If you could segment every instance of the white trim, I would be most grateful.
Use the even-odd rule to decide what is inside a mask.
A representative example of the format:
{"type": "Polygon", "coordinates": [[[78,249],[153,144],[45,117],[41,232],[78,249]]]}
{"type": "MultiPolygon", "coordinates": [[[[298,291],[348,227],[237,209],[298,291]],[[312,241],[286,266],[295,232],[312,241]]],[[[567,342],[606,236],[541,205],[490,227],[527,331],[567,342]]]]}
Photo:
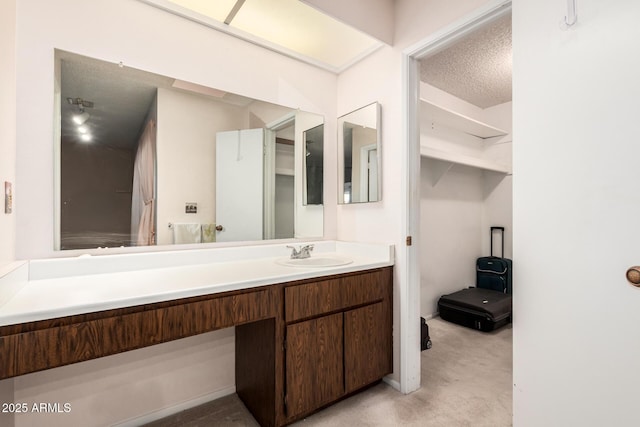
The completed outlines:
{"type": "Polygon", "coordinates": [[[191,399],[178,404],[145,414],[139,417],[131,418],[125,421],[112,425],[115,427],[131,427],[143,425],[178,413],[232,394],[236,392],[235,384],[234,386],[227,387],[214,392],[203,395],[194,399],[191,399]]]}
{"type": "Polygon", "coordinates": [[[434,54],[454,43],[460,38],[499,17],[511,10],[511,0],[494,0],[466,15],[457,21],[436,32],[424,39],[407,48],[403,52],[403,56],[408,56],[414,59],[420,59],[425,57],[430,54],[434,54]]]}
{"type": "Polygon", "coordinates": [[[420,183],[418,117],[418,103],[419,77],[417,61],[407,53],[403,53],[402,64],[402,78],[403,98],[402,107],[403,127],[402,134],[405,142],[402,146],[405,173],[401,175],[401,193],[404,199],[405,213],[402,217],[401,226],[401,235],[412,236],[412,246],[401,245],[401,250],[404,255],[398,273],[401,280],[405,285],[400,287],[400,376],[401,392],[407,394],[420,388],[420,344],[419,340],[420,328],[420,292],[419,249],[418,241],[419,233],[419,187],[420,183]]]}
{"type": "Polygon", "coordinates": [[[398,381],[394,380],[389,376],[385,376],[382,381],[396,390],[400,391],[401,389],[400,383],[398,381]]]}
{"type": "Polygon", "coordinates": [[[263,150],[263,160],[264,164],[263,183],[263,239],[275,239],[275,194],[276,156],[276,131],[266,128],[264,129],[263,150]]]}
{"type": "Polygon", "coordinates": [[[242,40],[294,59],[317,67],[335,74],[339,74],[350,67],[384,46],[384,43],[378,41],[371,47],[345,63],[337,66],[318,60],[264,39],[225,24],[202,14],[198,13],[167,0],[137,0],[141,2],[213,29],[227,34],[242,40]]]}
{"type": "Polygon", "coordinates": [[[264,172],[263,219],[263,239],[271,240],[275,238],[275,177],[278,172],[276,169],[276,133],[277,131],[295,124],[296,113],[293,111],[265,125],[264,138],[263,147],[264,145],[264,172]]]}
{"type": "Polygon", "coordinates": [[[296,113],[297,112],[293,111],[288,113],[281,117],[269,123],[265,124],[265,128],[273,131],[277,131],[289,126],[293,121],[295,124],[296,113]]]}
{"type": "MultiPolygon", "coordinates": [[[[372,201],[369,198],[369,155],[370,151],[377,150],[378,146],[378,142],[372,144],[366,145],[361,147],[360,152],[360,192],[361,198],[365,193],[367,196],[367,201],[372,201]]],[[[375,201],[381,200],[379,196],[375,201]]],[[[376,157],[376,163],[378,163],[377,160],[377,154],[376,157]]],[[[376,178],[377,181],[377,175],[376,178]]]]}
{"type": "Polygon", "coordinates": [[[405,171],[401,179],[402,193],[406,212],[402,218],[401,235],[412,236],[413,246],[402,246],[399,250],[404,253],[403,263],[398,266],[398,274],[405,285],[400,290],[400,390],[404,393],[409,393],[420,388],[420,347],[419,343],[420,329],[419,323],[420,311],[420,280],[419,255],[420,243],[419,239],[420,211],[420,154],[418,113],[419,109],[419,77],[417,60],[443,49],[461,37],[507,12],[511,9],[511,0],[494,0],[404,50],[402,56],[402,132],[404,141],[403,148],[403,162],[405,171]]]}
{"type": "Polygon", "coordinates": [[[439,317],[439,312],[435,311],[437,312],[428,315],[424,315],[421,317],[424,317],[426,322],[427,321],[430,320],[436,317],[439,317]]]}

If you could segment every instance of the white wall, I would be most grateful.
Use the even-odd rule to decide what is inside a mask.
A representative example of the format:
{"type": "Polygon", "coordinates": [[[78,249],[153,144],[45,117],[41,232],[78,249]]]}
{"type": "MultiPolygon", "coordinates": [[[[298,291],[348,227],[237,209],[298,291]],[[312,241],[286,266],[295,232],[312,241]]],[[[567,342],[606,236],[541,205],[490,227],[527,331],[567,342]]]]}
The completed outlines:
{"type": "MultiPolygon", "coordinates": [[[[27,259],[65,255],[53,250],[53,163],[53,87],[53,49],[57,48],[165,75],[297,109],[314,112],[326,117],[335,117],[336,76],[332,74],[177,17],[138,1],[126,0],[61,0],[54,2],[43,0],[23,0],[17,3],[17,48],[20,54],[17,59],[17,118],[16,229],[21,238],[16,242],[16,258],[27,259]]],[[[233,370],[233,347],[222,332],[175,343],[182,351],[166,353],[166,347],[156,346],[145,349],[142,363],[134,353],[99,359],[100,373],[93,375],[94,365],[79,364],[18,378],[15,382],[15,396],[23,400],[52,399],[70,402],[74,408],[71,416],[47,419],[47,425],[105,425],[214,394],[233,385],[225,375],[233,370]],[[205,363],[190,364],[188,356],[195,352],[205,363]],[[152,364],[153,368],[145,371],[144,366],[152,364]]],[[[325,238],[335,238],[336,211],[325,214],[325,238]]],[[[335,124],[327,122],[328,145],[335,145],[335,124]]],[[[335,186],[327,185],[328,198],[336,199],[335,186]]],[[[17,425],[36,423],[32,418],[20,418],[17,425]]],[[[329,163],[326,174],[336,174],[336,167],[329,163]]]]}
{"type": "MultiPolygon", "coordinates": [[[[484,187],[484,205],[482,227],[482,256],[489,254],[490,249],[489,230],[491,226],[505,226],[504,239],[504,256],[500,252],[498,237],[494,238],[494,254],[512,259],[513,255],[513,176],[509,175],[505,176],[496,172],[483,171],[484,187]]],[[[508,102],[492,107],[483,110],[485,120],[495,126],[509,132],[505,137],[486,139],[483,157],[492,161],[512,168],[513,137],[512,132],[512,114],[513,102],[508,102]]]]}
{"type": "Polygon", "coordinates": [[[4,214],[4,181],[13,182],[14,197],[19,189],[15,186],[16,182],[15,156],[16,148],[16,90],[15,86],[16,74],[16,37],[15,33],[16,25],[16,0],[9,0],[0,2],[0,64],[0,120],[0,237],[0,267],[15,260],[15,219],[17,212],[15,205],[13,214],[4,214]]]}
{"type": "MultiPolygon", "coordinates": [[[[72,407],[70,413],[52,414],[27,413],[16,416],[16,427],[57,426],[103,426],[132,421],[143,416],[161,416],[164,408],[180,409],[180,405],[208,401],[235,392],[235,363],[233,354],[235,345],[233,327],[218,331],[76,364],[21,376],[15,378],[15,402],[32,402],[69,403],[72,407]]],[[[134,425],[150,419],[141,418],[134,425]]]]}
{"type": "Polygon", "coordinates": [[[305,3],[335,17],[339,20],[348,24],[390,45],[393,45],[394,27],[394,0],[351,0],[347,2],[331,0],[301,0],[305,3]],[[364,9],[368,13],[362,13],[364,9]]]}
{"type": "MultiPolygon", "coordinates": [[[[374,203],[343,205],[338,206],[338,239],[368,242],[389,242],[396,245],[396,266],[394,280],[394,373],[391,379],[398,381],[403,378],[408,387],[404,391],[411,391],[419,386],[419,319],[412,320],[411,343],[407,344],[415,354],[402,356],[407,372],[403,374],[400,370],[401,360],[399,339],[402,327],[399,309],[412,302],[406,299],[408,288],[405,266],[407,250],[405,244],[406,234],[406,215],[403,195],[402,176],[407,173],[403,163],[402,94],[402,51],[408,47],[486,3],[489,0],[473,0],[455,3],[445,0],[396,0],[395,5],[395,30],[393,47],[384,47],[340,75],[338,79],[338,103],[337,112],[339,116],[376,101],[381,103],[382,146],[381,151],[382,201],[374,203]]],[[[412,247],[412,251],[418,251],[418,247],[412,247]]]]}
{"type": "Polygon", "coordinates": [[[566,1],[514,1],[513,21],[514,145],[514,423],[517,427],[541,426],[640,426],[637,392],[640,381],[640,342],[637,338],[637,326],[640,322],[640,292],[625,281],[625,269],[639,263],[639,242],[640,192],[638,126],[638,101],[640,97],[640,62],[636,53],[640,50],[640,2],[633,0],[578,0],[578,22],[574,28],[562,32],[558,24],[566,14],[566,1]]]}
{"type": "MultiPolygon", "coordinates": [[[[511,257],[512,212],[511,176],[455,164],[448,170],[450,163],[428,158],[421,158],[421,212],[420,225],[421,315],[430,316],[437,314],[437,302],[440,296],[471,286],[476,286],[475,262],[478,257],[490,255],[490,226],[505,226],[505,256],[511,257]]],[[[511,135],[483,140],[456,130],[445,128],[432,123],[429,116],[422,111],[420,125],[420,145],[451,153],[457,153],[493,161],[511,166],[511,135]]],[[[510,132],[511,128],[511,102],[484,109],[469,104],[456,97],[421,83],[421,97],[465,115],[476,118],[510,132]]],[[[501,255],[498,237],[494,241],[494,255],[501,255]]]]}
{"type": "MultiPolygon", "coordinates": [[[[2,197],[0,201],[0,271],[4,274],[5,270],[15,259],[15,218],[18,211],[14,205],[14,214],[4,214],[4,182],[8,181],[14,184],[14,196],[17,189],[15,185],[16,181],[15,155],[16,149],[16,89],[15,85],[16,75],[16,0],[5,0],[0,3],[0,160],[0,193],[2,197]]],[[[14,381],[10,379],[0,381],[0,403],[9,403],[14,402],[14,381]]],[[[0,412],[0,424],[9,427],[14,427],[14,414],[0,412]]]]}
{"type": "MultiPolygon", "coordinates": [[[[17,39],[19,52],[30,52],[18,58],[17,90],[19,94],[17,110],[17,182],[21,189],[16,194],[16,201],[22,214],[17,216],[17,228],[22,237],[16,244],[16,256],[21,259],[60,256],[53,248],[53,218],[52,211],[54,196],[50,183],[54,174],[52,146],[53,124],[53,102],[44,101],[53,97],[53,48],[58,48],[108,61],[121,62],[132,67],[165,75],[296,109],[318,113],[326,117],[335,117],[335,75],[234,38],[137,1],[125,0],[99,0],[88,2],[77,0],[64,0],[53,2],[42,0],[19,1],[17,39]],[[89,16],[100,16],[100,20],[85,19],[89,16]]],[[[335,238],[335,213],[324,216],[327,223],[328,238],[335,238]]],[[[328,123],[327,135],[335,135],[335,123],[328,123]]],[[[328,191],[335,191],[335,187],[327,185],[328,191]]]]}
{"type": "Polygon", "coordinates": [[[475,286],[475,261],[481,254],[482,230],[482,217],[484,209],[484,182],[481,170],[461,165],[454,165],[440,180],[434,187],[430,182],[429,169],[431,160],[422,157],[421,166],[421,215],[420,234],[421,248],[420,259],[421,281],[421,315],[431,316],[437,313],[437,301],[440,296],[471,286],[475,286]]]}
{"type": "Polygon", "coordinates": [[[215,139],[218,132],[244,128],[247,112],[242,108],[215,102],[202,96],[166,89],[158,89],[157,163],[157,245],[173,244],[172,230],[168,228],[168,223],[198,223],[202,224],[215,223],[215,202],[216,198],[215,167],[215,139]],[[197,214],[185,214],[185,202],[197,202],[197,214]]]}

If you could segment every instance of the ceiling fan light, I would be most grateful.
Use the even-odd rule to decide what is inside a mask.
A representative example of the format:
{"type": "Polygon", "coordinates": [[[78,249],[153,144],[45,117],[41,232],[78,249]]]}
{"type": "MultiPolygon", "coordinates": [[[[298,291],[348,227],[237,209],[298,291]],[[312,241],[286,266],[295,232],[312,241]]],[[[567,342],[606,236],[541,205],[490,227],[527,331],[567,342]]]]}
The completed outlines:
{"type": "Polygon", "coordinates": [[[90,115],[85,111],[73,116],[72,121],[78,125],[82,125],[83,124],[89,119],[90,115]]]}

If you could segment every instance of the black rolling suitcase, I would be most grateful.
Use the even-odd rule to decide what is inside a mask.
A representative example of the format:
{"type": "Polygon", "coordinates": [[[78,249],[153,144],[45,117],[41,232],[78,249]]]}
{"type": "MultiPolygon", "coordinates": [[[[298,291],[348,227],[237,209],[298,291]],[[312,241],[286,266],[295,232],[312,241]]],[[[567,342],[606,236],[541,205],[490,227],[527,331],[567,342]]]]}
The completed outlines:
{"type": "Polygon", "coordinates": [[[497,227],[493,226],[490,232],[490,257],[479,257],[476,262],[476,287],[481,288],[494,290],[505,293],[511,294],[512,282],[512,260],[504,258],[504,227],[497,227]],[[493,237],[496,230],[500,232],[502,243],[501,253],[502,257],[493,256],[493,237]]]}
{"type": "Polygon", "coordinates": [[[476,265],[477,276],[476,281],[476,286],[443,296],[438,300],[438,309],[441,318],[448,321],[472,328],[488,332],[503,326],[511,321],[512,311],[512,299],[511,295],[512,283],[512,260],[493,256],[493,238],[494,230],[500,231],[502,238],[502,256],[504,252],[504,227],[491,227],[491,256],[478,258],[476,265]]]}

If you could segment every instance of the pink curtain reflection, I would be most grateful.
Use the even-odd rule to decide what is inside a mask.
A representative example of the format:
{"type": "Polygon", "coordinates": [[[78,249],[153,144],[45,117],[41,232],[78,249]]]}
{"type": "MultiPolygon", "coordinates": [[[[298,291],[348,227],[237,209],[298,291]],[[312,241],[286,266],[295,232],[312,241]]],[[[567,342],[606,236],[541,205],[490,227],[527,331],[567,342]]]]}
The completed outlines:
{"type": "Polygon", "coordinates": [[[151,245],[155,245],[155,237],[154,214],[155,207],[154,192],[154,171],[155,145],[156,133],[155,124],[153,120],[149,120],[139,142],[134,165],[134,172],[132,198],[132,207],[131,236],[132,244],[138,246],[151,245]]]}

